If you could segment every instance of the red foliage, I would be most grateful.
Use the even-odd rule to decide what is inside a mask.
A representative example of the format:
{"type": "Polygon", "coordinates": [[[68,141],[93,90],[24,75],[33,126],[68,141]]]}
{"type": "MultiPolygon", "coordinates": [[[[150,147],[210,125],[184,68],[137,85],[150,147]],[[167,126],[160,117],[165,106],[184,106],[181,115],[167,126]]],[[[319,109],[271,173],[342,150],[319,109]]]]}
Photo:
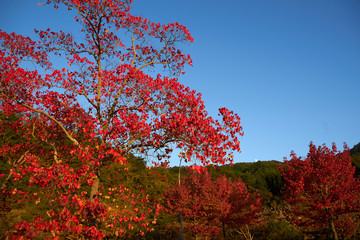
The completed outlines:
{"type": "Polygon", "coordinates": [[[79,145],[78,151],[87,144],[96,145],[90,141],[96,137],[101,138],[101,145],[106,145],[121,153],[126,152],[147,153],[155,148],[157,159],[168,158],[172,150],[169,145],[186,150],[187,161],[193,156],[204,162],[224,163],[233,159],[231,151],[240,151],[238,137],[243,135],[240,119],[236,114],[224,108],[219,109],[222,119],[222,123],[207,116],[200,95],[179,83],[176,78],[164,78],[158,75],[155,79],[141,71],[144,67],[151,67],[156,64],[160,64],[173,70],[174,74],[183,73],[184,63],[190,63],[180,50],[172,46],[179,41],[194,41],[187,29],[177,23],[165,25],[155,24],[145,19],[131,16],[128,12],[129,3],[118,1],[72,1],[53,1],[79,11],[79,18],[84,24],[85,43],[77,43],[73,37],[62,32],[57,33],[50,30],[37,31],[42,42],[35,42],[20,35],[1,32],[1,50],[0,54],[1,66],[1,96],[3,100],[2,108],[7,112],[38,113],[44,117],[67,136],[75,146],[79,145]],[[20,67],[22,59],[27,58],[37,63],[46,61],[50,53],[66,56],[70,68],[48,69],[44,77],[35,70],[31,71],[20,67]],[[120,30],[130,32],[132,45],[127,48],[122,44],[118,44],[120,30]],[[145,46],[139,43],[148,38],[153,38],[159,42],[158,50],[152,49],[156,46],[145,46]],[[106,67],[106,59],[124,63],[112,68],[106,67]],[[79,133],[86,134],[85,143],[79,143],[79,133]],[[78,100],[87,102],[86,106],[79,105],[78,100]],[[63,93],[58,92],[61,88],[63,93]]]}
{"type": "Polygon", "coordinates": [[[181,214],[186,223],[185,228],[197,235],[202,236],[207,236],[218,235],[223,225],[223,223],[235,229],[252,223],[258,219],[258,215],[261,209],[261,199],[257,193],[249,193],[244,183],[240,180],[232,182],[223,175],[214,180],[211,179],[211,175],[205,170],[200,173],[195,170],[190,171],[188,178],[183,178],[180,185],[176,184],[173,188],[169,189],[165,194],[167,202],[165,209],[174,216],[178,216],[181,214]]]}
{"type": "Polygon", "coordinates": [[[202,166],[196,165],[192,165],[188,167],[190,168],[188,169],[190,169],[199,173],[204,173],[202,172],[206,171],[206,168],[202,166]]]}
{"type": "Polygon", "coordinates": [[[291,161],[285,159],[284,163],[281,167],[282,175],[285,181],[285,191],[286,200],[293,206],[293,211],[296,215],[301,217],[293,221],[300,226],[308,226],[323,227],[333,223],[338,230],[345,230],[345,225],[354,225],[348,214],[360,212],[360,185],[359,180],[354,177],[355,168],[352,164],[348,147],[345,144],[343,152],[338,151],[334,143],[331,150],[324,145],[317,147],[312,143],[310,143],[310,150],[306,159],[302,159],[293,153],[291,155],[291,161]]]}
{"type": "MultiPolygon", "coordinates": [[[[167,165],[173,148],[178,148],[186,153],[186,161],[196,156],[204,165],[210,162],[222,164],[233,159],[233,151],[240,151],[239,137],[243,135],[239,116],[224,108],[219,109],[220,122],[208,116],[200,94],[179,83],[176,78],[148,75],[145,70],[159,65],[169,69],[174,75],[183,74],[185,64],[192,64],[191,57],[175,47],[175,43],[194,41],[186,27],[176,23],[162,25],[130,14],[131,0],[105,0],[47,0],[56,8],[63,6],[76,11],[75,21],[84,26],[81,31],[82,37],[77,40],[71,35],[62,31],[56,32],[50,29],[34,31],[39,35],[40,41],[36,41],[18,34],[0,31],[0,94],[1,104],[0,108],[6,115],[17,114],[21,118],[13,125],[14,131],[23,132],[23,143],[5,145],[0,154],[9,158],[11,168],[1,189],[3,193],[15,192],[7,187],[9,181],[26,180],[28,185],[44,188],[43,197],[57,199],[61,196],[78,196],[84,204],[89,204],[87,212],[92,216],[89,222],[84,222],[84,227],[70,227],[76,221],[72,218],[84,212],[79,208],[68,209],[66,204],[58,209],[52,206],[54,213],[46,221],[55,238],[63,231],[67,231],[71,228],[74,233],[93,238],[100,238],[104,235],[96,227],[106,216],[105,212],[95,210],[104,205],[97,200],[100,190],[100,169],[107,166],[108,162],[125,162],[125,158],[129,153],[151,158],[155,164],[162,160],[161,165],[167,165]],[[91,185],[90,195],[81,195],[82,186],[91,185]],[[32,60],[34,68],[29,70],[23,60],[32,60]],[[63,67],[57,68],[52,65],[54,61],[63,67]],[[60,228],[58,225],[59,218],[64,220],[60,228]]],[[[25,223],[21,223],[16,229],[16,235],[24,234],[25,223]]]]}

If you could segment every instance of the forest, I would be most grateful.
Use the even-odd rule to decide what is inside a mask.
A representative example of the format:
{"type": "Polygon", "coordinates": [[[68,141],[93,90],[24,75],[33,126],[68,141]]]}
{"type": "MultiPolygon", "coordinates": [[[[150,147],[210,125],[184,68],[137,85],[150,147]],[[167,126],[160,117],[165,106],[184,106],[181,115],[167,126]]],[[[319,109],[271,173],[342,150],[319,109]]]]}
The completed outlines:
{"type": "MultiPolygon", "coordinates": [[[[105,235],[102,239],[179,239],[181,232],[180,216],[182,213],[183,239],[330,239],[332,235],[330,227],[326,224],[318,226],[313,224],[299,224],[295,221],[298,216],[291,209],[292,203],[286,200],[284,178],[281,171],[282,161],[259,161],[251,163],[240,163],[221,165],[211,165],[204,167],[194,165],[178,167],[149,167],[144,159],[131,155],[124,163],[112,162],[101,171],[99,200],[111,208],[119,210],[118,222],[112,225],[108,215],[97,226],[105,235]],[[227,208],[221,204],[233,201],[240,203],[239,210],[241,215],[231,221],[221,220],[221,208],[227,208]],[[226,183],[240,183],[229,190],[237,193],[233,196],[220,197],[226,183]],[[194,196],[194,189],[210,191],[210,198],[206,202],[204,195],[194,196]],[[179,179],[188,189],[178,189],[179,179]],[[191,208],[194,203],[205,204],[197,209],[191,208]],[[194,228],[194,221],[202,222],[197,224],[198,228],[194,228]],[[184,201],[181,196],[175,194],[185,195],[184,201]],[[245,217],[245,211],[250,215],[245,217]],[[207,210],[205,206],[212,206],[207,210]],[[207,176],[201,180],[201,176],[207,176]]],[[[60,207],[67,207],[64,203],[55,201],[59,194],[50,191],[56,190],[55,186],[44,188],[44,179],[35,184],[31,182],[41,179],[41,169],[34,173],[32,168],[22,177],[23,167],[34,167],[21,160],[23,150],[17,149],[28,143],[29,137],[13,128],[18,124],[19,116],[14,115],[7,117],[1,112],[1,130],[0,143],[2,150],[0,155],[1,165],[0,171],[1,199],[1,221],[0,230],[2,239],[85,239],[89,237],[84,233],[74,231],[74,225],[70,230],[60,229],[56,232],[49,227],[36,231],[31,235],[29,229],[34,229],[47,218],[51,219],[50,212],[60,207]]],[[[358,209],[350,218],[338,226],[338,239],[358,239],[360,235],[359,228],[359,214],[358,209]]],[[[352,173],[358,180],[360,169],[360,143],[347,151],[352,173]]],[[[52,150],[46,142],[30,138],[31,143],[40,144],[44,149],[31,150],[45,155],[52,150]]],[[[78,209],[72,209],[82,224],[90,224],[86,219],[89,215],[80,217],[83,212],[78,209]]],[[[91,190],[88,184],[77,188],[77,192],[82,195],[91,190]]],[[[76,170],[78,163],[72,162],[69,167],[76,170]]],[[[70,183],[67,184],[58,188],[70,187],[70,183]]],[[[356,202],[359,209],[359,197],[356,202]]],[[[62,218],[63,224],[68,220],[62,218]]],[[[359,192],[350,196],[358,196],[359,192]]],[[[347,177],[350,172],[344,172],[347,177]]],[[[72,208],[77,206],[71,203],[72,208]]],[[[236,214],[231,212],[232,217],[236,214]]]]}
{"type": "Polygon", "coordinates": [[[225,107],[219,109],[217,117],[209,116],[200,94],[179,82],[178,76],[185,74],[185,66],[192,65],[192,58],[178,47],[182,44],[191,44],[194,40],[188,29],[178,23],[161,24],[130,14],[132,0],[47,0],[45,4],[56,8],[65,8],[75,13],[74,22],[81,26],[80,38],[66,32],[49,29],[35,31],[38,39],[0,30],[0,199],[0,239],[272,239],[358,239],[360,226],[360,143],[349,149],[345,143],[341,151],[335,146],[315,146],[311,141],[308,155],[302,158],[291,152],[291,158],[280,161],[260,161],[252,163],[234,163],[234,152],[240,152],[240,138],[244,135],[240,117],[225,107]],[[179,167],[168,167],[175,154],[179,162],[179,167]]]}

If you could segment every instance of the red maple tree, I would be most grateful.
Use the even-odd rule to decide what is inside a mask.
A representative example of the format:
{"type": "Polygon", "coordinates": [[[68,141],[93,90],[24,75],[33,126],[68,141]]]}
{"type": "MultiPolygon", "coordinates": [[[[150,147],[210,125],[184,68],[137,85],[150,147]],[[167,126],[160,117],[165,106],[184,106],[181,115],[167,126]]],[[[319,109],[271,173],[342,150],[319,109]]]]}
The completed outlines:
{"type": "Polygon", "coordinates": [[[204,237],[218,235],[222,229],[225,238],[226,232],[225,225],[234,229],[239,229],[256,221],[259,217],[259,213],[261,210],[261,199],[257,193],[250,193],[245,185],[240,179],[234,182],[230,180],[225,176],[220,176],[213,181],[210,174],[205,168],[199,172],[197,167],[192,167],[187,178],[182,179],[181,184],[177,184],[166,191],[165,198],[167,202],[165,206],[166,211],[176,216],[181,215],[186,223],[184,227],[196,235],[204,237]]]}
{"type": "Polygon", "coordinates": [[[37,234],[37,229],[49,232],[56,238],[64,230],[94,238],[104,237],[96,226],[108,216],[108,206],[101,201],[100,170],[110,162],[124,163],[128,154],[141,155],[157,164],[167,165],[173,149],[180,149],[186,153],[186,160],[196,157],[204,164],[211,162],[222,164],[233,160],[233,151],[240,151],[239,137],[243,135],[239,117],[225,108],[218,109],[221,121],[215,120],[207,114],[200,94],[179,83],[176,77],[163,77],[159,74],[153,76],[147,69],[158,71],[157,66],[163,66],[175,76],[184,73],[185,64],[192,65],[191,57],[174,46],[182,42],[192,42],[193,38],[186,27],[176,23],[165,24],[155,23],[145,18],[130,15],[131,0],[47,0],[47,4],[52,4],[55,8],[64,7],[77,12],[75,21],[82,26],[79,39],[63,31],[35,30],[41,40],[35,41],[22,35],[0,31],[0,108],[7,116],[18,114],[20,119],[13,127],[24,132],[25,142],[7,146],[1,154],[14,153],[9,173],[5,174],[1,190],[8,193],[12,191],[7,183],[11,180],[26,180],[31,185],[43,188],[42,196],[46,199],[52,199],[52,211],[44,218],[36,218],[32,223],[24,222],[16,226],[16,237],[26,233],[29,238],[37,234]],[[90,185],[89,193],[81,191],[84,185],[90,185]],[[33,68],[29,68],[23,61],[31,61],[33,68]],[[80,221],[82,227],[71,225],[80,221]],[[85,210],[87,215],[81,215],[85,210]]]}
{"type": "Polygon", "coordinates": [[[291,160],[285,160],[281,167],[282,175],[285,182],[285,198],[292,206],[293,213],[299,217],[293,221],[300,226],[310,226],[323,228],[327,226],[331,229],[334,239],[338,239],[338,233],[340,230],[349,236],[354,233],[353,228],[355,221],[350,217],[352,213],[359,213],[360,207],[360,181],[354,177],[355,168],[352,164],[348,147],[345,144],[343,152],[338,151],[335,145],[330,149],[324,145],[317,147],[312,143],[310,143],[310,151],[305,159],[298,158],[292,151],[291,156],[291,160]]]}

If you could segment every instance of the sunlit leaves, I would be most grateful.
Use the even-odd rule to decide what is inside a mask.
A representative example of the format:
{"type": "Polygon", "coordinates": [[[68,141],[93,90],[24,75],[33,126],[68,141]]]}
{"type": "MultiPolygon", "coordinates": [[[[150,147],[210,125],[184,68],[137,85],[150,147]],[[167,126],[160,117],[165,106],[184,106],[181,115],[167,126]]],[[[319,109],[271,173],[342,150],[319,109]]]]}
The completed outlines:
{"type": "Polygon", "coordinates": [[[175,148],[184,152],[185,162],[197,158],[203,164],[233,162],[233,152],[240,152],[239,137],[243,135],[239,116],[225,108],[221,108],[219,121],[208,116],[200,94],[181,84],[177,78],[164,77],[159,74],[150,75],[147,69],[158,71],[157,66],[165,67],[174,75],[183,74],[185,65],[192,65],[191,57],[178,48],[179,43],[189,43],[194,41],[187,28],[177,23],[162,24],[153,22],[145,18],[131,15],[129,11],[132,1],[108,0],[47,0],[54,8],[65,7],[76,12],[75,23],[82,25],[81,31],[75,36],[62,30],[56,31],[50,28],[35,31],[41,41],[36,41],[18,34],[0,31],[0,109],[7,116],[22,116],[10,126],[21,134],[21,142],[4,144],[0,155],[8,157],[9,171],[3,176],[5,180],[1,190],[10,196],[21,195],[23,202],[33,200],[38,204],[46,202],[50,203],[46,217],[36,217],[30,222],[19,221],[12,233],[14,237],[34,237],[40,231],[55,239],[62,237],[78,237],[100,239],[106,235],[99,229],[106,223],[119,236],[128,232],[134,227],[133,222],[142,222],[137,231],[141,237],[152,230],[147,224],[154,216],[148,213],[158,213],[160,207],[149,203],[145,193],[138,195],[110,195],[106,198],[101,197],[101,169],[107,167],[111,161],[126,165],[126,158],[132,154],[141,156],[157,165],[168,166],[170,157],[175,148]],[[109,222],[109,212],[117,214],[117,220],[124,219],[114,203],[130,200],[133,208],[127,227],[109,222]],[[10,181],[27,185],[21,189],[11,189],[10,181]],[[29,189],[40,189],[38,195],[28,194],[29,189]],[[148,206],[145,213],[138,201],[148,206]],[[34,65],[24,64],[30,60],[34,65]]]}
{"type": "MultiPolygon", "coordinates": [[[[359,181],[354,177],[355,167],[352,165],[349,150],[345,144],[343,152],[338,151],[335,145],[330,149],[324,145],[317,147],[312,143],[310,143],[310,151],[305,159],[298,158],[293,152],[291,155],[291,160],[285,160],[281,168],[286,190],[286,200],[293,205],[293,212],[300,217],[293,221],[299,225],[310,226],[323,227],[333,223],[337,224],[336,229],[344,229],[346,225],[351,225],[353,224],[349,217],[351,213],[359,212],[360,208],[360,196],[359,181]]],[[[333,235],[335,233],[333,228],[333,235]]]]}
{"type": "Polygon", "coordinates": [[[218,235],[220,230],[226,225],[232,228],[239,229],[243,226],[250,224],[258,219],[258,215],[261,209],[261,199],[257,193],[249,193],[244,183],[240,180],[232,182],[224,176],[220,176],[213,180],[205,168],[198,166],[192,166],[188,177],[181,180],[181,185],[177,184],[165,192],[166,202],[166,210],[173,215],[177,216],[181,215],[185,222],[185,228],[190,231],[199,236],[211,236],[218,235]]]}

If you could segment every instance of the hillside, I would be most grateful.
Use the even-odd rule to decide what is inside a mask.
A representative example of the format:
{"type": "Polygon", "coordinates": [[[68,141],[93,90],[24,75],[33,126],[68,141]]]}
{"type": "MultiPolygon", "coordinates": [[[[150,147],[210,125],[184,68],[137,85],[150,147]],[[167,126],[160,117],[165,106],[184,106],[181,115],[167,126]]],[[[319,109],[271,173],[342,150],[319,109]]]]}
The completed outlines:
{"type": "MultiPolygon", "coordinates": [[[[321,231],[306,232],[292,224],[288,212],[290,207],[284,200],[282,195],[283,185],[283,180],[279,169],[280,161],[273,160],[248,163],[241,163],[219,166],[211,165],[206,168],[214,179],[223,174],[233,181],[242,180],[250,192],[258,192],[262,200],[262,210],[259,222],[248,226],[251,233],[255,239],[305,239],[302,237],[316,237],[316,239],[327,239],[328,229],[321,231]]],[[[132,206],[134,213],[143,210],[144,214],[151,208],[153,203],[166,207],[165,191],[178,183],[179,170],[183,178],[189,174],[189,167],[174,167],[170,168],[158,167],[149,167],[144,160],[131,155],[127,160],[127,164],[115,163],[108,163],[101,171],[100,184],[103,190],[103,197],[98,197],[111,203],[113,208],[128,209],[132,206]],[[115,186],[120,186],[119,191],[129,194],[118,198],[113,197],[115,186]],[[142,209],[144,199],[147,200],[148,209],[142,209]],[[142,203],[139,205],[135,205],[137,201],[142,203]]],[[[52,206],[45,198],[29,205],[23,204],[20,196],[10,194],[6,189],[2,191],[0,216],[5,219],[0,225],[0,236],[9,231],[14,231],[14,223],[25,220],[31,223],[36,215],[46,216],[52,206]]],[[[180,226],[178,217],[167,213],[165,207],[155,219],[154,229],[147,234],[147,239],[178,239],[180,226]]],[[[12,155],[0,155],[1,166],[0,172],[3,176],[0,180],[0,184],[12,188],[29,192],[37,196],[39,188],[26,182],[31,175],[27,176],[21,181],[10,180],[6,182],[5,176],[11,167],[12,155]]],[[[0,134],[0,147],[22,144],[25,140],[20,131],[16,132],[9,126],[15,121],[15,117],[7,119],[0,113],[1,125],[4,134],[0,134]]],[[[356,169],[356,174],[360,174],[360,142],[350,150],[351,157],[356,169]]],[[[244,239],[241,233],[233,229],[228,229],[226,233],[234,239],[244,239]]],[[[136,236],[135,229],[148,223],[134,223],[135,228],[133,232],[129,230],[129,236],[136,236]]],[[[82,194],[89,190],[89,186],[83,185],[76,194],[82,194]]],[[[185,232],[185,239],[193,239],[191,233],[185,232]]],[[[112,229],[103,228],[110,234],[112,229]]],[[[69,161],[69,166],[75,166],[73,162],[69,161]]],[[[220,236],[213,239],[224,239],[220,236]]],[[[46,153],[50,150],[44,147],[46,153]]],[[[124,223],[125,229],[128,223],[124,223]]],[[[355,235],[353,239],[360,236],[355,235]]],[[[33,203],[33,199],[28,198],[33,203]]]]}
{"type": "Polygon", "coordinates": [[[360,175],[360,143],[359,143],[355,145],[350,151],[351,158],[353,162],[356,167],[356,175],[360,175]]]}

